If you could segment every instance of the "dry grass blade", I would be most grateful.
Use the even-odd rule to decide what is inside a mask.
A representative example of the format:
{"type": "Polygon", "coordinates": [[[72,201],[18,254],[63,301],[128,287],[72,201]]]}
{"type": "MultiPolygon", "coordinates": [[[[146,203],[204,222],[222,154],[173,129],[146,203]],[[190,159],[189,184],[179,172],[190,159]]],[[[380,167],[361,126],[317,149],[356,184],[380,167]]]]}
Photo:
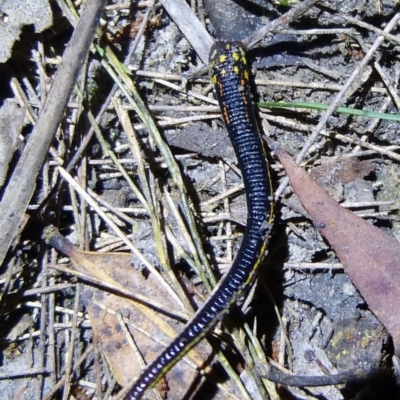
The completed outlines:
{"type": "Polygon", "coordinates": [[[208,63],[208,59],[209,51],[213,42],[212,38],[188,5],[184,0],[160,0],[163,6],[195,50],[205,65],[208,63]]]}
{"type": "Polygon", "coordinates": [[[0,264],[1,264],[16,234],[23,215],[26,210],[35,188],[36,179],[60,121],[82,63],[78,62],[71,62],[71,60],[84,60],[90,48],[100,13],[103,9],[106,0],[90,0],[87,4],[70,44],[66,50],[56,78],[48,95],[48,100],[43,108],[22,156],[4,193],[0,206],[0,213],[3,217],[2,228],[0,235],[0,264]]]}
{"type": "Polygon", "coordinates": [[[291,22],[299,17],[310,9],[314,5],[320,1],[318,0],[305,0],[296,5],[292,9],[275,20],[271,22],[261,29],[255,32],[248,38],[244,40],[244,44],[250,48],[252,47],[265,37],[268,34],[275,31],[280,28],[285,28],[291,22]]]}
{"type": "Polygon", "coordinates": [[[89,204],[94,208],[97,212],[107,223],[120,237],[123,241],[130,249],[139,259],[157,278],[161,284],[178,303],[183,308],[184,308],[183,304],[178,296],[174,290],[163,278],[157,270],[143,255],[133,244],[111,219],[108,217],[104,211],[100,209],[96,203],[83,189],[63,168],[59,167],[59,170],[63,177],[85,200],[89,204]]]}
{"type": "MultiPolygon", "coordinates": [[[[126,72],[126,70],[109,47],[106,47],[106,61],[103,61],[103,65],[118,85],[128,101],[132,105],[134,109],[157,146],[165,161],[179,192],[180,198],[180,205],[188,226],[197,250],[194,256],[198,269],[204,268],[210,281],[215,285],[215,279],[202,243],[194,218],[193,213],[189,205],[189,200],[186,187],[178,163],[174,158],[170,148],[167,145],[153,118],[140,95],[132,79],[126,72]]],[[[103,54],[102,50],[98,51],[103,54]]]]}

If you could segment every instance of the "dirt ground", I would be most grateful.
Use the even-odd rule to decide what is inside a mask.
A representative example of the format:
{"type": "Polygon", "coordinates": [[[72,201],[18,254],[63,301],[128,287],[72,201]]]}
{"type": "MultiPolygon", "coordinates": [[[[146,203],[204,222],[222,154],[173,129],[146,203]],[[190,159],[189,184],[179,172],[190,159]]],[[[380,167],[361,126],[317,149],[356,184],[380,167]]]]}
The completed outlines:
{"type": "MultiPolygon", "coordinates": [[[[173,21],[167,4],[181,1],[114,1],[108,2],[100,23],[103,32],[87,58],[78,61],[84,65],[45,160],[38,160],[40,169],[35,189],[14,241],[6,249],[0,272],[0,308],[1,328],[0,391],[2,399],[116,399],[140,371],[184,326],[234,260],[244,233],[247,209],[240,171],[215,99],[204,60],[179,21],[173,21]]],[[[286,180],[285,171],[272,152],[267,151],[276,198],[274,226],[268,250],[254,287],[217,327],[158,384],[158,398],[177,399],[400,399],[398,362],[391,337],[347,275],[340,260],[318,230],[286,180]],[[340,374],[347,379],[339,384],[307,385],[305,377],[328,377],[340,374]],[[284,384],[289,376],[299,377],[300,384],[284,384]]],[[[320,1],[288,24],[281,23],[247,51],[252,65],[253,94],[265,136],[279,143],[295,158],[308,146],[299,164],[332,198],[393,238],[400,241],[400,155],[398,82],[400,74],[397,2],[386,0],[320,1]],[[327,109],[335,100],[340,107],[315,132],[327,109]],[[380,35],[393,22],[384,39],[380,35]]],[[[0,145],[0,201],[13,177],[74,30],[73,10],[57,1],[48,3],[44,0],[36,6],[50,13],[51,24],[40,32],[25,21],[9,55],[0,66],[2,79],[0,119],[3,141],[0,145]]],[[[214,39],[243,41],[303,2],[256,0],[198,1],[190,4],[199,21],[214,39]]],[[[7,2],[0,4],[3,26],[17,16],[3,10],[7,2]]],[[[81,2],[75,2],[76,10],[82,12],[81,2]]]]}

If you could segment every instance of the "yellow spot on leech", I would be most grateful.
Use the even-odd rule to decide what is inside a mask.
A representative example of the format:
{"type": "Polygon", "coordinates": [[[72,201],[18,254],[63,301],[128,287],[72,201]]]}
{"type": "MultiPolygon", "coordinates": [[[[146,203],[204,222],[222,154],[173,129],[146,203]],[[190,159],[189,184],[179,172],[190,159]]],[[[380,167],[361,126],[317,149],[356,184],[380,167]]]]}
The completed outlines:
{"type": "Polygon", "coordinates": [[[240,70],[238,66],[236,64],[233,68],[233,72],[236,74],[239,74],[240,70]]]}
{"type": "Polygon", "coordinates": [[[239,61],[240,59],[240,54],[238,52],[234,52],[232,53],[232,57],[235,61],[239,61]]]}
{"type": "Polygon", "coordinates": [[[227,59],[227,58],[226,54],[221,54],[219,57],[219,62],[222,63],[226,61],[227,59]]]}
{"type": "Polygon", "coordinates": [[[247,82],[249,79],[249,73],[246,69],[243,74],[244,74],[244,78],[247,82]]]}

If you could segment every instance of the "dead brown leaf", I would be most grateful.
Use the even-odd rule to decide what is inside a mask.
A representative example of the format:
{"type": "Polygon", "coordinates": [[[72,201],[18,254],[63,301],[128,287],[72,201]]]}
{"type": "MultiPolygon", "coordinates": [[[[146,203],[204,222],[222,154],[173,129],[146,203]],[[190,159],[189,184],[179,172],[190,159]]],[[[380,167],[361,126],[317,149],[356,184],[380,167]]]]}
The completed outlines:
{"type": "Polygon", "coordinates": [[[400,354],[400,320],[399,316],[400,304],[400,244],[377,228],[343,208],[312,180],[307,173],[296,164],[290,155],[285,152],[280,146],[275,144],[275,153],[285,169],[295,192],[310,215],[315,225],[334,250],[344,266],[347,273],[368,304],[370,308],[385,326],[391,335],[398,355],[400,354]]]}
{"type": "MultiPolygon", "coordinates": [[[[75,246],[51,227],[46,230],[45,237],[49,244],[56,248],[70,258],[74,269],[80,277],[86,277],[98,286],[104,286],[105,290],[91,286],[85,286],[83,293],[83,298],[94,330],[101,343],[101,348],[117,381],[123,386],[130,384],[134,378],[138,376],[144,365],[141,361],[139,354],[149,363],[162,351],[164,346],[181,331],[185,323],[169,317],[174,314],[185,315],[171,297],[167,290],[159,285],[159,281],[151,273],[147,278],[140,269],[135,269],[131,264],[131,255],[127,253],[100,253],[83,251],[75,246]],[[131,297],[137,298],[140,302],[111,293],[110,291],[131,297]]],[[[197,367],[202,365],[212,351],[207,341],[203,341],[195,350],[188,352],[193,368],[188,368],[187,363],[178,363],[176,367],[167,374],[168,385],[172,393],[177,393],[179,398],[183,396],[188,385],[183,383],[192,382],[197,373],[197,367]]]]}

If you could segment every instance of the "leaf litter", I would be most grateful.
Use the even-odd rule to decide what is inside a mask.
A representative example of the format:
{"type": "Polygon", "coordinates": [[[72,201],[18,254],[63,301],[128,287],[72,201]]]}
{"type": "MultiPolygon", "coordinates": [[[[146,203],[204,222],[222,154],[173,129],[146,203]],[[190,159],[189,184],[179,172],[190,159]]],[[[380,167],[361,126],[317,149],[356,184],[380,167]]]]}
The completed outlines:
{"type": "MultiPolygon", "coordinates": [[[[122,386],[130,385],[133,374],[139,374],[144,365],[140,358],[151,359],[157,356],[167,343],[178,335],[189,317],[184,313],[179,313],[180,306],[173,302],[169,294],[152,274],[146,274],[139,268],[132,267],[132,256],[127,253],[107,253],[82,251],[65,238],[53,227],[47,227],[44,233],[45,241],[70,258],[71,264],[70,273],[78,272],[81,279],[89,281],[93,285],[84,285],[82,295],[83,302],[88,312],[92,327],[101,344],[102,351],[117,382],[122,386]],[[139,347],[141,355],[138,359],[139,347]]],[[[168,375],[169,388],[182,397],[186,389],[182,383],[194,379],[197,367],[202,366],[211,352],[209,344],[205,342],[188,353],[191,369],[184,364],[180,366],[168,375]]]]}
{"type": "MultiPolygon", "coordinates": [[[[129,364],[135,359],[135,368],[140,368],[140,355],[149,354],[148,361],[158,354],[158,350],[149,347],[149,332],[153,332],[161,349],[161,343],[169,342],[169,336],[174,336],[190,313],[184,314],[179,306],[168,303],[181,318],[164,318],[163,306],[155,310],[162,320],[171,325],[171,334],[159,333],[139,311],[136,315],[129,300],[132,289],[123,289],[114,282],[124,283],[126,279],[130,288],[135,287],[134,292],[153,299],[153,303],[161,302],[172,297],[158,288],[157,282],[151,283],[147,277],[143,277],[143,266],[133,262],[138,269],[134,273],[128,256],[98,256],[75,249],[66,253],[72,255],[74,269],[62,269],[56,261],[56,255],[52,255],[52,270],[42,274],[34,263],[47,266],[47,254],[39,260],[33,251],[33,258],[30,249],[37,247],[37,240],[30,238],[27,242],[24,236],[17,245],[18,254],[16,271],[11,269],[16,278],[11,281],[12,296],[16,293],[32,293],[41,301],[35,303],[20,301],[25,313],[32,305],[32,325],[28,328],[29,332],[25,335],[27,323],[21,324],[19,338],[21,346],[10,348],[10,353],[30,348],[24,344],[29,342],[35,349],[35,361],[40,346],[43,361],[58,359],[51,369],[51,390],[63,387],[64,383],[71,378],[65,374],[64,363],[66,359],[63,355],[67,352],[71,342],[78,344],[73,366],[76,375],[71,379],[76,388],[92,393],[96,390],[102,394],[102,390],[109,390],[114,383],[106,378],[113,374],[105,373],[102,377],[106,382],[103,387],[99,386],[95,389],[87,387],[80,378],[93,384],[98,377],[88,374],[84,376],[78,372],[92,370],[79,367],[81,359],[91,347],[86,345],[100,338],[108,362],[103,364],[104,368],[110,367],[120,383],[125,382],[126,370],[117,365],[122,362],[122,356],[127,356],[129,364]],[[69,300],[75,296],[64,289],[64,281],[69,282],[73,289],[77,286],[71,276],[75,274],[84,282],[92,282],[81,291],[83,300],[90,313],[90,322],[79,314],[79,335],[75,335],[76,331],[71,331],[71,325],[68,318],[69,312],[69,300]],[[120,276],[115,277],[110,270],[104,275],[94,270],[98,263],[122,271],[120,276]],[[131,331],[140,353],[134,351],[135,345],[128,340],[126,328],[131,331]],[[130,318],[131,314],[149,330],[146,335],[140,331],[141,323],[137,324],[130,318]],[[132,273],[141,284],[137,289],[127,278],[132,273]],[[108,293],[115,290],[123,300],[118,299],[107,301],[115,296],[108,293]],[[21,255],[26,257],[32,262],[27,264],[21,255]],[[95,337],[91,335],[90,327],[94,327],[95,337]],[[50,315],[45,312],[48,304],[50,308],[50,315]],[[40,286],[35,293],[36,287],[31,288],[31,284],[40,286]],[[30,273],[35,279],[29,280],[30,273]],[[79,265],[86,266],[79,270],[79,265]],[[57,269],[61,273],[54,274],[57,269]],[[54,306],[58,307],[54,313],[54,306]]],[[[378,353],[382,359],[381,327],[374,323],[368,323],[366,306],[339,266],[335,269],[330,267],[339,264],[326,243],[321,241],[314,228],[308,224],[307,220],[283,206],[282,212],[283,216],[278,225],[287,227],[288,244],[287,253],[283,248],[276,249],[286,258],[282,262],[285,281],[280,285],[273,281],[267,280],[276,291],[283,290],[275,296],[278,302],[283,291],[285,297],[282,309],[287,326],[283,323],[275,337],[262,330],[263,324],[275,327],[273,318],[266,308],[266,291],[256,292],[254,300],[246,310],[251,327],[244,333],[241,329],[238,335],[241,339],[246,338],[246,343],[251,343],[250,350],[255,346],[259,346],[257,356],[248,360],[249,350],[242,351],[243,362],[235,352],[240,348],[234,334],[225,331],[222,339],[218,338],[218,343],[229,356],[229,361],[233,367],[230,372],[232,377],[242,374],[235,384],[238,388],[245,381],[252,398],[258,398],[259,394],[252,376],[258,376],[251,368],[252,362],[256,359],[265,361],[266,355],[271,355],[275,361],[292,372],[297,373],[297,360],[311,349],[321,363],[307,362],[304,367],[307,372],[317,375],[321,373],[320,363],[326,367],[330,363],[340,369],[347,370],[351,361],[359,363],[369,359],[373,346],[374,356],[378,353]],[[296,340],[301,336],[304,343],[309,347],[306,352],[301,351],[306,347],[296,347],[296,340]],[[290,335],[288,341],[283,340],[286,327],[290,335]],[[333,359],[328,359],[324,353],[332,353],[333,359]],[[253,318],[253,312],[258,315],[253,318]]],[[[204,104],[185,95],[184,91],[170,91],[146,74],[155,70],[179,74],[184,70],[193,68],[193,59],[189,52],[191,47],[175,26],[169,22],[165,15],[160,14],[162,22],[166,24],[166,28],[162,25],[154,31],[149,30],[148,35],[149,42],[143,41],[140,47],[141,54],[136,54],[137,59],[135,65],[142,65],[141,55],[146,66],[146,59],[153,59],[153,64],[141,71],[137,71],[136,82],[148,106],[162,106],[167,105],[166,112],[160,111],[152,113],[160,126],[168,126],[171,117],[185,117],[180,120],[174,120],[172,125],[181,124],[182,128],[174,133],[175,137],[171,141],[172,149],[181,169],[184,173],[185,183],[190,194],[191,207],[195,213],[202,239],[207,245],[207,257],[217,275],[229,267],[238,245],[242,232],[240,218],[232,218],[236,205],[244,214],[245,208],[244,196],[241,192],[241,182],[240,175],[232,162],[231,151],[224,151],[229,144],[224,137],[220,140],[220,122],[213,122],[213,128],[208,122],[209,114],[200,127],[190,123],[186,117],[198,107],[200,112],[204,104]],[[178,102],[191,105],[190,111],[177,113],[169,111],[178,102]],[[224,160],[216,161],[215,156],[222,156],[224,160]],[[163,45],[167,41],[169,46],[165,52],[163,45]],[[188,131],[193,136],[185,135],[188,131]],[[170,31],[175,33],[168,37],[170,31]],[[218,131],[213,129],[218,125],[218,131]],[[200,140],[204,136],[207,140],[200,140]]],[[[260,96],[270,99],[283,100],[300,98],[329,103],[332,98],[332,92],[340,90],[350,71],[358,66],[363,53],[353,35],[354,31],[348,24],[345,34],[340,30],[332,18],[354,6],[354,2],[341,2],[341,7],[330,16],[328,10],[335,6],[331,2],[324,12],[319,8],[310,13],[314,21],[333,28],[328,40],[319,40],[316,44],[309,35],[302,38],[303,43],[310,43],[311,47],[305,46],[306,54],[310,59],[312,68],[301,66],[272,69],[267,72],[259,70],[257,74],[260,96]],[[332,84],[328,71],[332,71],[332,65],[337,70],[332,84]]],[[[70,238],[82,247],[95,249],[108,246],[123,251],[129,251],[129,246],[123,246],[112,230],[105,227],[97,212],[88,207],[84,200],[75,197],[71,189],[69,197],[61,189],[57,194],[57,204],[51,203],[49,215],[51,220],[60,221],[61,228],[71,231],[70,238]],[[95,222],[92,227],[86,221],[91,218],[95,222]],[[59,200],[62,204],[62,209],[57,208],[59,200]]],[[[354,192],[367,192],[369,200],[374,197],[372,182],[361,180],[363,174],[374,166],[376,175],[384,177],[385,162],[390,167],[397,166],[390,158],[382,161],[382,156],[376,155],[377,149],[382,149],[388,158],[396,149],[392,147],[399,144],[396,126],[385,122],[375,125],[365,123],[358,118],[334,115],[326,126],[334,126],[337,131],[351,143],[358,143],[354,139],[367,133],[369,141],[359,144],[361,149],[354,152],[359,156],[373,159],[373,165],[365,165],[365,172],[356,175],[358,183],[353,188],[354,192]],[[379,144],[368,148],[369,142],[379,144]],[[347,136],[350,128],[354,136],[347,136]],[[358,182],[367,182],[364,186],[358,182]]],[[[108,151],[99,151],[99,143],[93,140],[87,150],[88,157],[70,174],[83,180],[94,190],[102,192],[107,203],[118,197],[118,191],[132,189],[120,177],[121,169],[117,169],[110,160],[108,151]]],[[[68,161],[86,140],[86,127],[79,125],[80,117],[74,118],[76,108],[76,98],[71,98],[64,125],[68,128],[53,142],[58,154],[44,167],[43,178],[38,180],[37,196],[33,199],[29,213],[37,209],[47,194],[46,185],[54,186],[59,170],[55,166],[68,161]],[[78,126],[85,135],[85,140],[81,141],[81,136],[72,134],[78,126]]],[[[151,141],[130,105],[124,102],[123,107],[129,109],[130,117],[139,136],[141,151],[144,156],[143,167],[151,185],[153,200],[163,198],[165,192],[170,194],[177,208],[181,207],[176,181],[171,180],[166,165],[165,158],[160,157],[160,153],[152,149],[151,141]],[[166,183],[166,188],[158,189],[166,183]]],[[[197,265],[193,260],[193,246],[191,240],[165,215],[172,212],[164,203],[155,201],[160,220],[170,226],[173,234],[167,240],[174,269],[183,281],[190,297],[202,290],[203,286],[194,287],[198,282],[198,277],[192,277],[197,265]],[[179,252],[171,249],[174,238],[182,244],[179,252]],[[187,265],[194,266],[187,275],[187,265]]],[[[149,258],[158,267],[157,255],[153,251],[155,240],[151,239],[152,229],[146,210],[138,200],[137,196],[133,194],[123,206],[116,200],[113,215],[123,229],[149,258]],[[131,219],[140,221],[147,228],[137,232],[137,226],[131,219]],[[148,246],[142,238],[146,235],[147,242],[153,241],[152,246],[148,246]],[[133,217],[126,215],[132,213],[133,217]]],[[[269,121],[273,134],[279,141],[292,149],[296,155],[302,147],[307,133],[316,123],[316,112],[307,113],[304,109],[301,113],[293,113],[288,117],[283,112],[277,116],[270,112],[263,114],[263,118],[269,121]]],[[[115,122],[115,113],[108,108],[102,125],[111,149],[115,152],[131,178],[137,183],[136,175],[138,162],[126,149],[123,129],[120,129],[120,121],[115,122]]],[[[315,159],[319,160],[324,155],[348,155],[352,144],[340,145],[339,141],[341,136],[335,134],[326,138],[319,136],[315,148],[315,159]]],[[[58,47],[46,42],[44,37],[34,43],[39,47],[43,44],[46,53],[42,54],[46,69],[42,80],[36,79],[36,83],[51,80],[57,57],[62,55],[58,48],[63,49],[67,42],[58,47]],[[46,58],[52,51],[56,51],[54,59],[46,58]]],[[[359,90],[348,102],[361,103],[365,102],[367,108],[375,108],[386,100],[386,90],[383,86],[381,80],[377,79],[370,93],[364,98],[359,90]]],[[[173,386],[186,387],[188,382],[198,382],[200,374],[182,383],[179,368],[188,369],[184,361],[178,365],[176,372],[167,377],[166,384],[172,387],[168,393],[170,397],[178,393],[173,386]]],[[[115,17],[116,25],[111,24],[107,26],[109,38],[113,40],[113,46],[119,47],[121,38],[117,34],[113,36],[113,29],[120,33],[124,28],[117,20],[124,22],[127,8],[120,13],[111,10],[107,16],[115,17]]],[[[360,20],[369,20],[378,13],[372,6],[364,2],[357,2],[360,20]]],[[[345,178],[341,177],[333,184],[339,200],[349,201],[343,182],[345,178]]],[[[316,398],[340,399],[340,390],[334,387],[321,394],[315,394],[316,398]]],[[[396,225],[396,209],[383,217],[377,212],[371,213],[369,218],[379,218],[382,222],[390,221],[396,225]]],[[[394,12],[388,4],[382,2],[379,17],[386,19],[394,12]]],[[[192,84],[192,89],[204,93],[208,82],[208,78],[192,84]]],[[[364,34],[362,29],[356,28],[357,35],[361,35],[368,47],[375,33],[364,34]]],[[[8,316],[18,313],[17,309],[4,314],[5,325],[14,323],[8,316]]],[[[34,87],[40,100],[47,89],[38,85],[34,87]]],[[[48,393],[49,381],[46,376],[45,390],[37,389],[31,393],[48,393]]],[[[307,394],[300,393],[298,398],[315,398],[314,393],[307,390],[307,394]]],[[[393,76],[397,76],[395,68],[388,62],[385,66],[393,76]]],[[[244,391],[229,397],[247,398],[248,392],[244,391]]],[[[387,190],[388,181],[379,187],[379,195],[387,190]]],[[[140,21],[145,21],[142,13],[134,8],[132,10],[135,16],[140,15],[140,21]]],[[[381,51],[388,55],[392,54],[393,48],[389,46],[381,51]]],[[[373,68],[368,68],[365,81],[374,79],[374,75],[368,75],[373,68]]],[[[6,367],[10,362],[9,353],[4,352],[6,367]]],[[[386,199],[397,197],[395,184],[392,193],[386,199]]],[[[12,388],[8,380],[0,389],[12,388]]],[[[328,167],[319,174],[328,176],[330,168],[328,167]]],[[[66,383],[64,389],[64,397],[70,393],[66,383]]],[[[166,136],[171,137],[170,133],[173,129],[169,127],[166,136]]],[[[220,386],[227,388],[226,379],[220,386]]],[[[79,392],[73,391],[73,395],[79,398],[79,392]]],[[[42,71],[38,62],[36,66],[38,71],[42,71]]],[[[394,178],[399,174],[394,168],[394,178]]],[[[22,365],[29,365],[25,358],[22,365]]],[[[15,317],[14,322],[24,319],[15,317]]],[[[221,390],[215,395],[221,397],[221,390]]],[[[129,14],[128,22],[134,15],[129,14]]],[[[29,130],[25,128],[24,137],[29,130]]],[[[26,55],[30,60],[30,51],[26,55]]],[[[18,146],[23,146],[21,139],[18,146]]],[[[186,220],[182,225],[185,229],[186,220]]],[[[207,346],[207,342],[200,345],[207,346]]],[[[276,263],[280,262],[278,256],[276,263]]],[[[260,51],[261,56],[265,51],[260,51]]],[[[238,318],[236,313],[233,318],[238,318]]]]}

